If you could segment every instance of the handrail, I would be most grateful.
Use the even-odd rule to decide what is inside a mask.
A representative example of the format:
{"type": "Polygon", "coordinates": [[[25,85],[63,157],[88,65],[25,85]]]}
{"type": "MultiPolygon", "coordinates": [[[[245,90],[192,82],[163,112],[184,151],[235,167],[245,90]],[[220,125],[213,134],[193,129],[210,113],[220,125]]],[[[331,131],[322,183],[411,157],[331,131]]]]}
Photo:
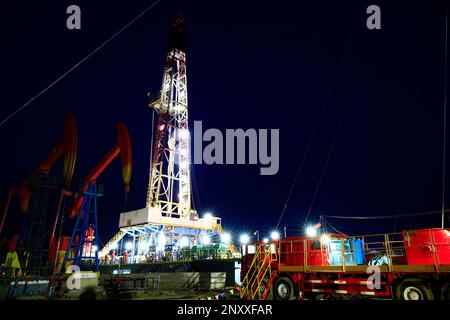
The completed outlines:
{"type": "Polygon", "coordinates": [[[255,253],[249,268],[242,282],[240,296],[242,299],[245,295],[249,299],[254,299],[258,294],[258,299],[264,299],[270,289],[272,278],[270,275],[269,282],[265,291],[266,292],[261,293],[260,288],[261,285],[268,273],[271,275],[271,262],[278,260],[277,249],[276,247],[273,253],[272,250],[271,245],[260,244],[256,246],[255,253]]]}
{"type": "MultiPolygon", "coordinates": [[[[411,243],[409,237],[405,237],[403,232],[379,234],[360,236],[351,236],[344,238],[340,238],[340,248],[328,248],[327,252],[331,255],[335,255],[340,251],[340,265],[344,271],[348,262],[346,256],[362,252],[366,259],[368,254],[372,259],[375,255],[386,256],[386,264],[391,272],[394,266],[407,264],[406,260],[403,264],[403,257],[408,260],[408,250],[422,249],[426,246],[430,247],[431,255],[436,271],[440,271],[441,262],[438,253],[439,249],[443,246],[450,246],[450,243],[443,240],[438,241],[435,236],[435,232],[429,229],[428,242],[423,244],[411,243]],[[361,248],[357,247],[353,247],[353,244],[344,244],[345,239],[357,239],[361,240],[361,248]]],[[[323,252],[323,244],[320,245],[320,249],[311,249],[309,246],[311,240],[320,241],[320,237],[305,239],[305,238],[282,240],[278,241],[279,263],[283,263],[283,256],[287,254],[296,254],[303,255],[304,259],[303,264],[305,272],[310,264],[311,253],[316,252],[323,252]]],[[[322,265],[327,265],[323,261],[324,256],[321,256],[322,260],[322,265]]],[[[339,255],[334,257],[339,261],[339,255]]],[[[366,260],[364,264],[370,262],[366,260]]],[[[336,263],[332,265],[338,266],[336,263]]]]}

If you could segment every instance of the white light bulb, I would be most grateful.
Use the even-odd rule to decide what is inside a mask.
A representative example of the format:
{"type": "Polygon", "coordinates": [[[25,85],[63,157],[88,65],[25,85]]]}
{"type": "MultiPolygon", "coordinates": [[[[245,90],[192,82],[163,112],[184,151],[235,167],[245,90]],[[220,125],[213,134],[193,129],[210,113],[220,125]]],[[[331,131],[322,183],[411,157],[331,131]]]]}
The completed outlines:
{"type": "Polygon", "coordinates": [[[226,233],[222,234],[221,238],[222,242],[227,244],[231,242],[231,235],[229,233],[226,233]]]}
{"type": "Polygon", "coordinates": [[[212,218],[213,217],[211,213],[208,213],[204,214],[203,218],[206,220],[208,220],[212,218]]]}
{"type": "Polygon", "coordinates": [[[329,235],[325,234],[324,234],[320,237],[320,241],[324,244],[329,244],[331,241],[331,239],[329,235]]]}
{"type": "Polygon", "coordinates": [[[182,139],[184,139],[188,137],[189,135],[189,131],[185,129],[179,129],[179,137],[182,139]]]}
{"type": "Polygon", "coordinates": [[[242,234],[240,237],[240,243],[246,245],[244,244],[248,244],[250,240],[250,237],[246,234],[242,234]]]}
{"type": "Polygon", "coordinates": [[[182,237],[180,240],[180,246],[181,248],[186,247],[188,247],[190,243],[188,238],[186,237],[182,237]]]}
{"type": "Polygon", "coordinates": [[[281,239],[280,238],[280,235],[278,231],[273,231],[271,234],[271,239],[276,241],[277,240],[281,239]]]}
{"type": "Polygon", "coordinates": [[[207,245],[210,244],[210,237],[208,235],[204,235],[202,238],[202,241],[203,245],[207,245]]]}
{"type": "Polygon", "coordinates": [[[315,227],[311,226],[310,226],[306,228],[306,235],[309,237],[315,237],[317,234],[317,229],[315,227]]]}

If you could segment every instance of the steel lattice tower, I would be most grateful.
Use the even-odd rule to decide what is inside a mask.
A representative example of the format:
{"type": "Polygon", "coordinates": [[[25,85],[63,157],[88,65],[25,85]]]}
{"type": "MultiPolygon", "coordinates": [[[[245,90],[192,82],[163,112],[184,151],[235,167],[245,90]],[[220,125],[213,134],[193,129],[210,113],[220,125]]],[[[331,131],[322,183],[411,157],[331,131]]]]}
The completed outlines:
{"type": "Polygon", "coordinates": [[[98,254],[102,258],[116,250],[121,254],[127,253],[128,263],[163,261],[170,261],[182,259],[192,259],[191,253],[198,256],[197,249],[207,252],[214,252],[220,249],[228,256],[239,253],[232,243],[222,243],[221,236],[223,232],[220,217],[204,215],[201,219],[193,208],[192,203],[190,177],[190,136],[188,122],[188,101],[185,45],[184,18],[179,14],[173,19],[169,39],[169,43],[163,76],[162,87],[158,94],[151,96],[149,105],[158,115],[156,126],[152,133],[152,149],[148,190],[145,208],[121,213],[119,223],[119,231],[103,248],[98,254]],[[230,246],[224,249],[223,245],[230,246]],[[186,249],[190,252],[187,256],[186,249]]]}
{"type": "Polygon", "coordinates": [[[163,216],[172,217],[189,218],[191,210],[190,169],[190,136],[188,128],[188,105],[185,42],[183,26],[185,20],[179,15],[174,18],[169,39],[169,51],[167,55],[164,72],[161,92],[151,99],[149,106],[158,112],[158,118],[152,151],[150,175],[147,199],[147,207],[158,208],[163,216]]]}

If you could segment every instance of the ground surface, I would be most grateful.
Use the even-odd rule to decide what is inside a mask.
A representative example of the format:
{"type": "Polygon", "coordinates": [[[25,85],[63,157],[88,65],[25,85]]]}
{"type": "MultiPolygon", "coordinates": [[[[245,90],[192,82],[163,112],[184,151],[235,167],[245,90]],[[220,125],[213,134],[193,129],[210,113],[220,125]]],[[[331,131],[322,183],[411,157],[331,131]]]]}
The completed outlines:
{"type": "MultiPolygon", "coordinates": [[[[133,300],[200,300],[215,299],[216,295],[223,294],[224,290],[220,291],[206,291],[190,290],[168,291],[164,291],[156,292],[140,290],[124,290],[117,292],[107,292],[101,287],[96,287],[98,288],[80,291],[76,290],[67,292],[62,295],[53,297],[50,299],[57,300],[133,300]]],[[[36,296],[17,297],[16,300],[46,300],[50,298],[36,295],[36,296]]],[[[237,299],[238,296],[227,295],[226,299],[237,299]]],[[[229,291],[229,289],[225,290],[225,291],[229,291]]]]}

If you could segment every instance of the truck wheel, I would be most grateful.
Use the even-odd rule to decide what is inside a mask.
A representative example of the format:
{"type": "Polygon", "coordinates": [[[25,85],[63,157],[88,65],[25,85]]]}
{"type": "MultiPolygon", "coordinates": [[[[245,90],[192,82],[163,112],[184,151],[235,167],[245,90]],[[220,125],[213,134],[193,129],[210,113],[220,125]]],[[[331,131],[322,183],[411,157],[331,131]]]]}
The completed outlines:
{"type": "Polygon", "coordinates": [[[444,284],[441,289],[441,295],[440,293],[441,299],[442,300],[450,300],[450,284],[446,283],[448,284],[444,284]]]}
{"type": "Polygon", "coordinates": [[[433,290],[424,282],[420,280],[412,280],[408,279],[401,282],[397,288],[396,294],[397,300],[434,300],[433,290]]]}
{"type": "Polygon", "coordinates": [[[293,300],[294,298],[294,289],[292,281],[287,277],[282,277],[278,279],[277,279],[275,283],[275,285],[273,289],[273,295],[275,300],[293,300]]]}

